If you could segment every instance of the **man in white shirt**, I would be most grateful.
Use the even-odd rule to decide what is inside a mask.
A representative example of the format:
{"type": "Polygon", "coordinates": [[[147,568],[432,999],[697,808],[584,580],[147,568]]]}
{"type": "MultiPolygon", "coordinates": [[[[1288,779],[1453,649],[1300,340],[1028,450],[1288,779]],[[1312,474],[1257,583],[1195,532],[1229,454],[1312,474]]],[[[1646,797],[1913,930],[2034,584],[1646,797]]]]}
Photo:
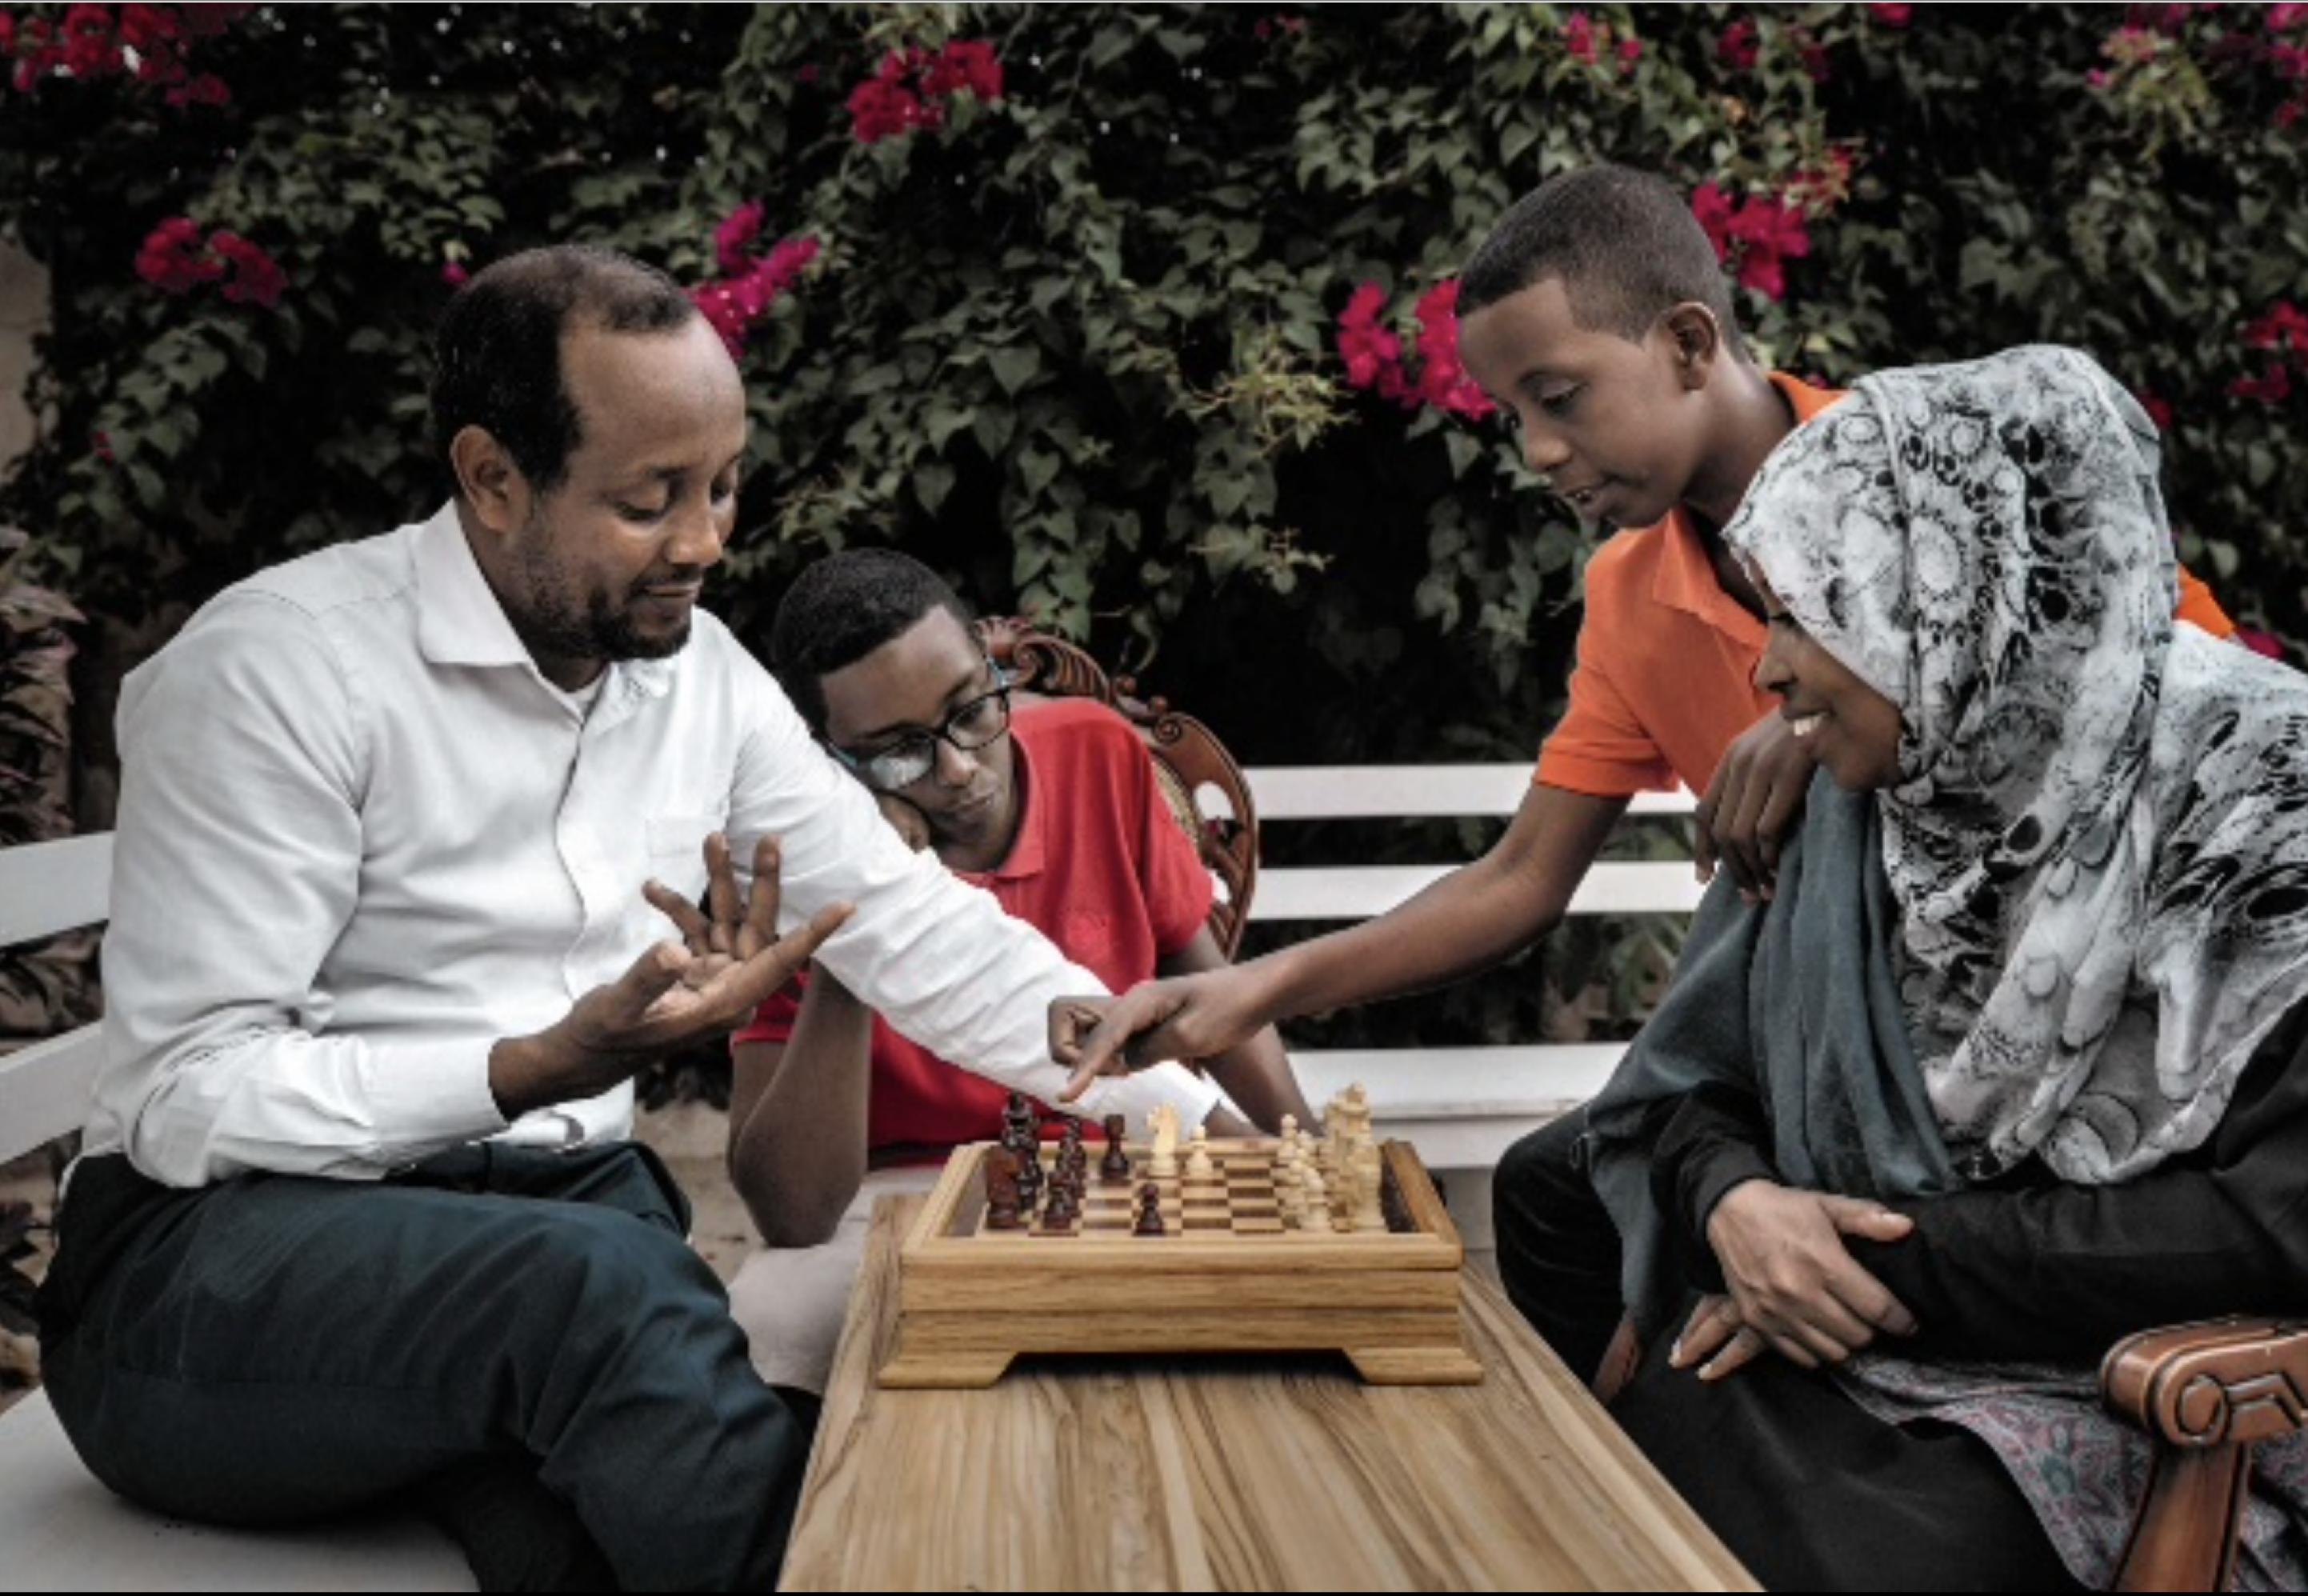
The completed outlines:
{"type": "MultiPolygon", "coordinates": [[[[125,687],[119,716],[124,769],[106,968],[108,1055],[42,1311],[53,1402],[89,1466],[121,1493],[184,1517],[271,1523],[339,1510],[495,1457],[518,1462],[590,1540],[568,1580],[609,1574],[620,1584],[713,1588],[773,1582],[804,1456],[802,1427],[751,1369],[719,1286],[683,1242],[686,1205],[630,1131],[633,1074],[666,1049],[728,1030],[814,955],[917,1042],[1048,1100],[1066,1079],[1046,1054],[1045,1009],[1096,979],[891,833],[865,790],[825,760],[768,675],[695,600],[732,528],[746,426],[741,380],[713,332],[668,279],[607,252],[561,247],[513,257],[474,279],[443,319],[432,408],[457,497],[429,522],[272,568],[220,596],[125,687]]],[[[1141,1114],[1167,1100],[1199,1122],[1217,1089],[1178,1070],[1102,1088],[1081,1111],[1141,1114]]],[[[467,1540],[485,1584],[540,1576],[487,1558],[467,1540]]]]}

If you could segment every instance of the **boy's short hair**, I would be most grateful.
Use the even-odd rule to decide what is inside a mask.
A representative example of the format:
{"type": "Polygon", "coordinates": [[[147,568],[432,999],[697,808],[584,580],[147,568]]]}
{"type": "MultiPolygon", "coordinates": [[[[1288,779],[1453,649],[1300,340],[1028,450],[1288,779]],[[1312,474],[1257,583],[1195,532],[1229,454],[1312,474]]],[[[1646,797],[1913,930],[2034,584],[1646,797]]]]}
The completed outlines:
{"type": "Polygon", "coordinates": [[[1734,349],[1744,353],[1728,285],[1715,249],[1682,194],[1656,175],[1611,164],[1599,164],[1557,175],[1518,201],[1474,254],[1461,272],[1457,309],[1463,317],[1551,277],[1560,277],[1578,324],[1640,341],[1662,313],[1681,303],[1698,302],[1714,314],[1734,349]]]}
{"type": "Polygon", "coordinates": [[[474,276],[453,298],[437,324],[429,399],[435,447],[444,470],[455,476],[448,453],[455,436],[467,426],[479,426],[503,446],[534,488],[544,493],[559,485],[581,438],[581,419],[567,390],[560,354],[564,335],[581,324],[615,332],[654,332],[676,329],[700,314],[685,292],[664,272],[607,247],[565,244],[525,251],[498,261],[474,276]]]}
{"type": "Polygon", "coordinates": [[[781,600],[771,630],[771,671],[814,734],[822,735],[826,715],[822,677],[854,663],[905,632],[935,609],[944,608],[968,629],[977,617],[952,587],[920,562],[891,549],[868,548],[840,551],[818,561],[802,572],[781,600]]]}

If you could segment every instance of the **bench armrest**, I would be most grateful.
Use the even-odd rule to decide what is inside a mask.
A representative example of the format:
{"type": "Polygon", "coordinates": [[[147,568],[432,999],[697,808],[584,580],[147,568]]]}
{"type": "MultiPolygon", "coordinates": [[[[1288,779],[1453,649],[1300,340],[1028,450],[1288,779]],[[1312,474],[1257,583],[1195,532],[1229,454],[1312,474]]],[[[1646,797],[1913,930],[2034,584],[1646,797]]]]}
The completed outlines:
{"type": "Polygon", "coordinates": [[[2249,1445],[2308,1428],[2308,1322],[2260,1317],[2232,1317],[2206,1323],[2155,1329],[2128,1337],[2110,1350],[2101,1367],[2102,1394],[2111,1411],[2163,1441],[2183,1447],[2208,1447],[2235,1443],[2249,1445]]]}

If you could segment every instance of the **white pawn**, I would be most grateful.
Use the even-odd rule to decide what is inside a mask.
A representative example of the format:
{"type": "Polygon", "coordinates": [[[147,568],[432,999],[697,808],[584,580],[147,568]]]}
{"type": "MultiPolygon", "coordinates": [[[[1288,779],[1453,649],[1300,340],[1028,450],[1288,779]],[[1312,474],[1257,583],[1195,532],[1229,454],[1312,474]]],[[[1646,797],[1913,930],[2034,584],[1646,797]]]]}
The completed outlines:
{"type": "Polygon", "coordinates": [[[1382,1163],[1375,1144],[1366,1141],[1357,1148],[1352,1160],[1355,1174],[1355,1199],[1352,1219],[1353,1228],[1358,1231],[1384,1231],[1387,1228],[1381,1195],[1382,1181],[1382,1163]]]}
{"type": "Polygon", "coordinates": [[[1295,1195],[1300,1205],[1296,1214],[1297,1234],[1307,1235],[1322,1233],[1331,1229],[1328,1199],[1320,1169],[1309,1164],[1302,1171],[1302,1185],[1295,1195]]]}
{"type": "Polygon", "coordinates": [[[1209,1152],[1207,1129],[1198,1126],[1192,1134],[1184,1173],[1187,1180],[1205,1182],[1217,1178],[1217,1170],[1209,1152]]]}

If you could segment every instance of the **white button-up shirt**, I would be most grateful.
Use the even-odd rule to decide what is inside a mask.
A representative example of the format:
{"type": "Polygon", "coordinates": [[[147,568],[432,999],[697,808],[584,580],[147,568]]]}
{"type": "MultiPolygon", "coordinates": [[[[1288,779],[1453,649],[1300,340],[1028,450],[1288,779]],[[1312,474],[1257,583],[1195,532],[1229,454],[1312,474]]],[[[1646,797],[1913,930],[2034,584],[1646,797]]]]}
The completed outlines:
{"type": "MultiPolygon", "coordinates": [[[[818,958],[909,1039],[1006,1085],[1050,1100],[1066,1076],[1046,1056],[1047,1002],[1105,988],[1025,924],[897,838],[863,788],[827,759],[773,680],[714,617],[698,611],[687,647],[671,659],[615,663],[590,710],[542,678],[483,577],[452,505],[426,522],[277,566],[222,593],[124,686],[118,719],[123,772],[105,971],[106,1057],[85,1150],[123,1150],[148,1178],[187,1187],[253,1169],[370,1178],[455,1144],[495,1135],[559,1147],[629,1134],[632,1086],[504,1122],[489,1091],[487,1059],[497,1040],[542,1031],[675,928],[640,896],[650,876],[693,900],[705,887],[702,839],[721,828],[743,863],[762,834],[780,838],[785,926],[839,900],[857,909],[818,958]]],[[[1192,1125],[1219,1099],[1215,1085],[1168,1065],[1091,1088],[1078,1109],[1139,1117],[1167,1101],[1192,1125]]]]}

